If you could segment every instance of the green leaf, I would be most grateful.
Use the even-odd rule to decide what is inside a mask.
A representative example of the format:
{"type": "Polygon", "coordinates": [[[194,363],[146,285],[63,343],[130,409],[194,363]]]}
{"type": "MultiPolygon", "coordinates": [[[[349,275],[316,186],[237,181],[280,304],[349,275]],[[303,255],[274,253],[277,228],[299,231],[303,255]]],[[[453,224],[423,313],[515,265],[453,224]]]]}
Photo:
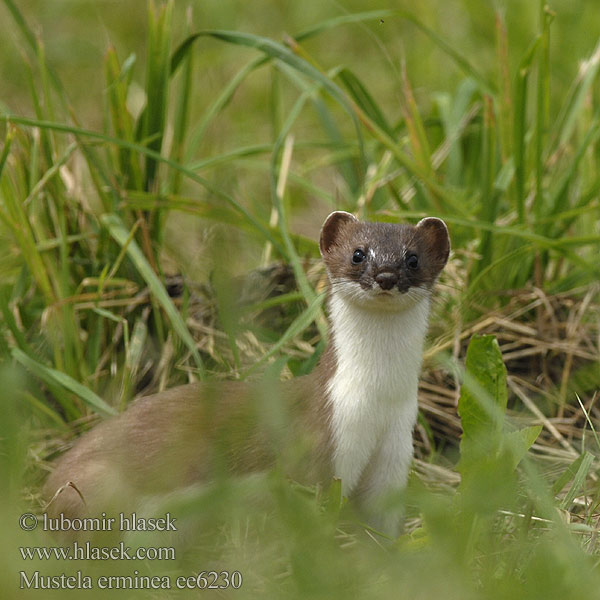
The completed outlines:
{"type": "MultiPolygon", "coordinates": [[[[134,123],[127,107],[127,97],[129,82],[125,70],[119,63],[115,49],[111,46],[106,53],[105,62],[105,69],[107,88],[107,101],[112,122],[112,126],[115,136],[131,142],[135,141],[134,123]]],[[[136,153],[126,148],[118,148],[119,171],[125,176],[125,182],[128,187],[134,186],[139,190],[142,186],[142,176],[136,153]]]]}
{"type": "Polygon", "coordinates": [[[322,22],[298,34],[294,35],[294,39],[299,42],[310,38],[341,25],[361,23],[365,21],[374,20],[379,20],[396,15],[396,11],[385,9],[380,10],[370,11],[341,15],[322,22]]]}
{"type": "Polygon", "coordinates": [[[520,224],[524,223],[526,215],[525,207],[526,187],[526,166],[527,108],[528,80],[536,53],[542,37],[537,37],[528,49],[520,63],[516,79],[514,104],[517,109],[514,115],[513,134],[516,196],[516,206],[520,224]]]}
{"type": "Polygon", "coordinates": [[[472,338],[467,351],[465,381],[462,386],[458,407],[458,411],[461,418],[463,431],[463,441],[473,440],[479,435],[493,432],[497,434],[501,431],[507,401],[506,370],[498,344],[495,336],[490,335],[476,336],[472,338]]]}
{"type": "Polygon", "coordinates": [[[576,497],[585,484],[589,472],[592,467],[594,460],[594,455],[586,451],[582,456],[582,460],[578,468],[571,486],[565,497],[561,503],[560,508],[567,511],[576,497]]]}
{"type": "Polygon", "coordinates": [[[99,412],[107,416],[116,415],[117,411],[89,389],[68,375],[62,372],[44,365],[35,360],[17,348],[13,348],[11,353],[14,359],[25,367],[35,375],[49,384],[56,384],[75,394],[79,397],[87,404],[99,412]]]}
{"type": "Polygon", "coordinates": [[[552,494],[556,495],[562,491],[562,490],[569,481],[574,478],[580,467],[584,459],[585,454],[581,454],[569,465],[561,475],[554,483],[552,486],[552,494]]]}
{"type": "Polygon", "coordinates": [[[11,145],[14,138],[14,129],[12,126],[8,126],[7,129],[3,147],[2,152],[0,156],[0,178],[10,152],[11,145]]]}
{"type": "Polygon", "coordinates": [[[503,482],[504,488],[508,489],[516,482],[514,471],[540,433],[542,426],[537,425],[510,432],[504,431],[504,418],[507,402],[507,390],[506,369],[495,335],[473,336],[467,351],[465,380],[461,390],[458,408],[463,430],[460,447],[461,457],[459,467],[463,481],[460,488],[467,494],[467,503],[473,503],[476,511],[483,514],[489,511],[490,494],[501,493],[497,489],[499,477],[503,482]]]}
{"type": "MultiPolygon", "coordinates": [[[[148,12],[148,52],[146,82],[147,105],[143,117],[143,138],[150,139],[149,148],[155,152],[160,153],[166,125],[171,60],[170,62],[173,0],[161,4],[157,10],[151,2],[148,12]]],[[[150,190],[154,183],[158,163],[152,155],[146,155],[145,189],[150,190]]]]}
{"type": "Polygon", "coordinates": [[[356,75],[348,69],[344,68],[338,73],[338,77],[353,99],[369,118],[377,124],[385,133],[391,137],[395,135],[393,129],[387,121],[382,111],[373,98],[367,89],[356,75]]]}
{"type": "Polygon", "coordinates": [[[507,399],[506,370],[498,344],[495,336],[486,335],[472,337],[467,351],[464,382],[462,386],[458,406],[458,412],[461,418],[463,433],[460,444],[460,462],[458,467],[466,486],[473,478],[480,479],[489,476],[489,472],[507,467],[505,460],[500,460],[501,451],[503,447],[502,432],[507,399]]]}
{"type": "MultiPolygon", "coordinates": [[[[600,69],[600,41],[599,41],[590,57],[586,60],[582,61],[578,76],[573,85],[568,98],[563,107],[560,114],[556,120],[553,135],[556,144],[559,146],[565,145],[572,135],[576,125],[578,117],[585,106],[586,99],[600,69]]],[[[555,151],[554,147],[551,151],[555,151]]]]}
{"type": "Polygon", "coordinates": [[[543,425],[535,425],[518,430],[506,433],[504,437],[504,444],[508,451],[513,468],[516,468],[538,437],[542,429],[543,425]]]}

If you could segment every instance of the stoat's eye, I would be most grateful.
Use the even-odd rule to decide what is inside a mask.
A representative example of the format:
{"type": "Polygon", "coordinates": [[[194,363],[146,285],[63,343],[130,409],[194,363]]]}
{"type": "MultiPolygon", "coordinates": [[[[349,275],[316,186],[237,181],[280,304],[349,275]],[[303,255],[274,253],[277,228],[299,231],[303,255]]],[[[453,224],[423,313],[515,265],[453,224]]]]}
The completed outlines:
{"type": "Polygon", "coordinates": [[[407,255],[405,260],[407,268],[414,270],[418,268],[419,264],[418,257],[416,254],[412,253],[407,255]]]}
{"type": "Polygon", "coordinates": [[[366,256],[365,252],[361,249],[356,249],[353,254],[352,259],[352,263],[354,264],[358,264],[362,262],[366,257],[366,256]]]}

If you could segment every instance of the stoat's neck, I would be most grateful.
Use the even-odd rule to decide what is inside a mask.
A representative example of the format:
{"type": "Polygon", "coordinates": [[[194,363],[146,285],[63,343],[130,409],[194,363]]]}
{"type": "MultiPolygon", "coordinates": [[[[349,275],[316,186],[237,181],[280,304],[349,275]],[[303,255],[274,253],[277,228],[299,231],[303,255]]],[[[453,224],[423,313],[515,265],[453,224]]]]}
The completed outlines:
{"type": "Polygon", "coordinates": [[[366,309],[351,302],[339,294],[332,293],[330,300],[330,318],[332,326],[332,341],[335,350],[336,366],[334,378],[338,379],[342,377],[379,397],[403,402],[402,393],[408,386],[412,387],[416,386],[421,365],[424,340],[426,334],[430,300],[428,294],[404,310],[396,312],[366,309]]]}

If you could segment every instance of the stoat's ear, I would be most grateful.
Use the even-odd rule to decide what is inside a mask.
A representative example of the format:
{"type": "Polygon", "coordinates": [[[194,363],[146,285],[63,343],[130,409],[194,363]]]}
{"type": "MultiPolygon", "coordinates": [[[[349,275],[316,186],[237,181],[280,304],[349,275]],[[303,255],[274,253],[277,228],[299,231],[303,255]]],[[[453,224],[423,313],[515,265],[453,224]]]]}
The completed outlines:
{"type": "Polygon", "coordinates": [[[345,224],[358,222],[358,220],[350,213],[343,211],[335,211],[328,216],[322,227],[320,237],[320,247],[321,255],[324,256],[335,242],[340,230],[345,224]]]}
{"type": "Polygon", "coordinates": [[[427,252],[440,271],[441,271],[447,262],[450,250],[450,240],[447,227],[441,219],[433,217],[428,217],[421,220],[416,226],[417,230],[425,237],[426,241],[427,252]]]}

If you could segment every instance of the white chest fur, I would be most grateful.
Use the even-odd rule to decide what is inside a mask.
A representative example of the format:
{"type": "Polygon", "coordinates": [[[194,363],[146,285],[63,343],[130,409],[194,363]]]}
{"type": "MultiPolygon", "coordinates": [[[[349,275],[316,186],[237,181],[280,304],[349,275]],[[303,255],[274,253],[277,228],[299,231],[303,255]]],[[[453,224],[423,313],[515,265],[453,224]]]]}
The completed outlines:
{"type": "Polygon", "coordinates": [[[387,489],[401,487],[405,484],[412,457],[412,433],[417,413],[417,389],[429,308],[429,294],[425,295],[412,305],[401,311],[370,310],[354,304],[340,294],[333,293],[330,302],[330,314],[333,327],[337,366],[334,376],[329,381],[329,400],[332,405],[332,430],[334,445],[334,474],[342,480],[342,492],[347,496],[356,490],[357,484],[365,485],[367,495],[376,496],[387,489]]]}

